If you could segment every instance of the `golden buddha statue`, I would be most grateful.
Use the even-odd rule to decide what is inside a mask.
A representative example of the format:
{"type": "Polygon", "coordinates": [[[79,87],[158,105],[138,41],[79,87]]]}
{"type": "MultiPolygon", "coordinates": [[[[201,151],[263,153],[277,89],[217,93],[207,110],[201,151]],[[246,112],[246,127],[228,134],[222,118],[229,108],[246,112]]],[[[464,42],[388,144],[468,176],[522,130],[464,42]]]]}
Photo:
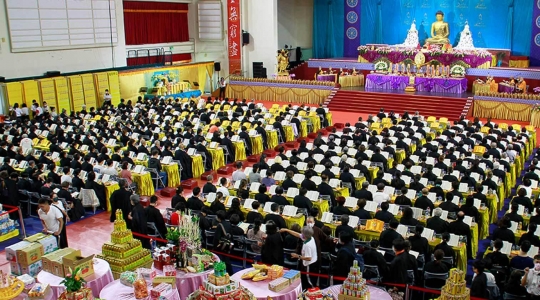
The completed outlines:
{"type": "Polygon", "coordinates": [[[437,11],[436,16],[437,22],[432,23],[431,30],[431,38],[426,38],[426,44],[433,44],[444,45],[450,42],[448,38],[449,34],[449,28],[448,23],[444,22],[444,13],[441,11],[437,11]]]}
{"type": "Polygon", "coordinates": [[[278,54],[277,59],[277,71],[278,75],[287,75],[289,74],[287,70],[288,66],[289,66],[288,51],[282,49],[280,53],[278,54]]]}

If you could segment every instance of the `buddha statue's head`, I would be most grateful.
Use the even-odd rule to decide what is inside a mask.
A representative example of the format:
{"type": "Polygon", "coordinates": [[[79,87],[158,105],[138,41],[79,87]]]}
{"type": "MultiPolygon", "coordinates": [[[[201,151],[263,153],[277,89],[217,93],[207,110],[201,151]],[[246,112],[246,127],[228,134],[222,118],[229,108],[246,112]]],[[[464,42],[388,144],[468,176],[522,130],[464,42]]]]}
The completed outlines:
{"type": "Polygon", "coordinates": [[[436,20],[439,21],[443,21],[444,17],[444,13],[441,11],[437,11],[436,14],[436,20]]]}

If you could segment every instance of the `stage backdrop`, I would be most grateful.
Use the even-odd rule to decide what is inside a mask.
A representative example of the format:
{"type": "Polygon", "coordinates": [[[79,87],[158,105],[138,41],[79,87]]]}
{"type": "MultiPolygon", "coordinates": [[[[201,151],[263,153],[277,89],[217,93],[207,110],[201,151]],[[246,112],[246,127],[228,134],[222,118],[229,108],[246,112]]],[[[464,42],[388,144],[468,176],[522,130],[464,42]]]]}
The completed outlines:
{"type": "Polygon", "coordinates": [[[451,35],[450,40],[453,45],[457,45],[460,33],[463,29],[467,20],[474,38],[475,46],[482,48],[503,49],[512,49],[513,55],[529,55],[531,48],[531,24],[535,24],[532,17],[531,0],[339,0],[314,0],[313,52],[314,58],[323,58],[347,56],[354,57],[351,53],[350,37],[354,36],[354,29],[358,30],[359,36],[359,42],[358,46],[372,43],[393,45],[403,43],[413,20],[415,19],[421,43],[430,35],[431,24],[435,21],[435,13],[440,10],[444,12],[445,21],[449,23],[451,35]],[[354,11],[358,11],[358,23],[348,23],[355,20],[354,11]]]}

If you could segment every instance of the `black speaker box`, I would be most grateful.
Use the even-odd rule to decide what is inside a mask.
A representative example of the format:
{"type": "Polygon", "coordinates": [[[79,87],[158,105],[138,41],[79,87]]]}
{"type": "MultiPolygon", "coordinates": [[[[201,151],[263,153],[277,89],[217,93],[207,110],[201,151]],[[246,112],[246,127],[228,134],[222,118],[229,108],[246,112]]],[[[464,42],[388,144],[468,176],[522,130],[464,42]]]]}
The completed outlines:
{"type": "Polygon", "coordinates": [[[59,71],[47,71],[45,75],[47,77],[52,77],[61,76],[61,72],[59,71]]]}
{"type": "Polygon", "coordinates": [[[1,76],[0,77],[0,83],[6,82],[5,81],[5,77],[1,76]]]}
{"type": "Polygon", "coordinates": [[[221,67],[220,62],[215,62],[214,65],[215,72],[216,71],[218,72],[221,71],[221,67]]]}
{"type": "Polygon", "coordinates": [[[242,35],[242,41],[243,45],[246,45],[250,43],[250,39],[249,34],[248,32],[243,32],[242,35]]]}

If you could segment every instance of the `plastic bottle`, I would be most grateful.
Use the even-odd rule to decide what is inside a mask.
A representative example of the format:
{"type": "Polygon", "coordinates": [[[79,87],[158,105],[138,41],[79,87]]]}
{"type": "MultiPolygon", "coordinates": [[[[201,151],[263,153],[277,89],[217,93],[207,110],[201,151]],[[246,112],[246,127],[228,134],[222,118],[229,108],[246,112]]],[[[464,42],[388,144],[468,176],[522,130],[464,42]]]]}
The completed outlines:
{"type": "Polygon", "coordinates": [[[426,218],[429,218],[431,215],[431,209],[428,207],[426,210],[426,214],[425,212],[426,218]]]}

